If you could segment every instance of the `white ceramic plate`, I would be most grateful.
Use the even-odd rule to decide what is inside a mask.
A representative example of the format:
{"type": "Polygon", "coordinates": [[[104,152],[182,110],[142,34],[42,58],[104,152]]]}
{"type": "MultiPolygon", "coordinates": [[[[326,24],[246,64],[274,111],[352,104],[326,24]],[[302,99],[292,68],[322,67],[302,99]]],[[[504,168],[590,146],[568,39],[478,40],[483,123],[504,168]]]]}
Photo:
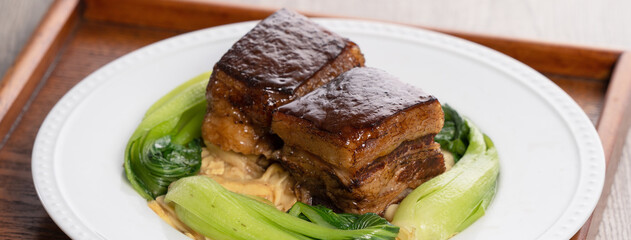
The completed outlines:
{"type": "MultiPolygon", "coordinates": [[[[448,103],[475,123],[494,140],[501,156],[501,170],[497,194],[486,215],[453,239],[569,239],[587,219],[598,200],[604,180],[605,162],[600,140],[592,124],[576,103],[564,92],[543,76],[521,63],[497,52],[463,40],[429,31],[381,23],[345,20],[318,20],[322,25],[356,42],[362,50],[369,66],[381,68],[435,95],[443,103],[448,103]]],[[[64,96],[49,113],[38,134],[33,151],[32,168],[35,186],[45,208],[56,223],[71,237],[77,239],[187,239],[183,235],[166,224],[146,206],[146,202],[128,184],[123,173],[123,154],[126,143],[148,107],[171,89],[199,73],[209,70],[234,42],[255,25],[254,21],[206,29],[174,37],[140,49],[112,62],[87,77],[64,96]]]]}

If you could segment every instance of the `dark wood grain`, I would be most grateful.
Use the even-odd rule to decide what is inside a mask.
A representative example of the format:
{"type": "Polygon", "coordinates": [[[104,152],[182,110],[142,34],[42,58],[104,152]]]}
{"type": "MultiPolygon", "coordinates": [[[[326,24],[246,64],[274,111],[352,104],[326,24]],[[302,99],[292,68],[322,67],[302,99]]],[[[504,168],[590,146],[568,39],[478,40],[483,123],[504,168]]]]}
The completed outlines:
{"type": "Polygon", "coordinates": [[[272,13],[277,9],[254,7],[243,5],[228,4],[207,2],[192,0],[177,0],[179,1],[165,0],[86,0],[86,5],[85,18],[92,20],[120,23],[153,28],[171,29],[188,31],[210,27],[225,24],[245,21],[263,19],[272,13]],[[142,9],[142,14],[138,14],[138,9],[142,9]]]}
{"type": "Polygon", "coordinates": [[[61,97],[77,83],[89,74],[112,60],[138,48],[179,33],[174,31],[153,29],[143,29],[134,27],[88,22],[82,22],[68,41],[65,51],[61,52],[59,61],[28,109],[0,152],[0,238],[15,239],[66,239],[66,235],[57,227],[47,214],[41,204],[35,191],[31,174],[31,156],[33,143],[40,125],[47,114],[61,97]]]}
{"type": "MultiPolygon", "coordinates": [[[[39,53],[36,57],[27,58],[28,54],[23,54],[22,58],[30,59],[27,64],[14,70],[27,76],[25,84],[41,85],[41,90],[32,96],[31,91],[18,90],[20,98],[32,99],[32,104],[26,108],[22,118],[1,119],[15,126],[14,130],[7,138],[6,144],[0,148],[0,238],[21,239],[60,239],[67,238],[48,216],[40,203],[33,186],[30,161],[33,143],[40,125],[54,104],[71,88],[90,73],[114,59],[138,48],[185,31],[232,22],[263,18],[273,9],[261,9],[244,6],[219,5],[190,0],[173,1],[169,0],[154,1],[144,0],[115,1],[97,0],[86,0],[73,5],[73,9],[52,8],[50,15],[65,15],[69,20],[75,12],[77,23],[69,30],[53,32],[53,39],[63,39],[45,46],[29,46],[27,50],[39,53]],[[52,66],[50,75],[45,76],[40,71],[52,66]],[[47,64],[50,58],[58,60],[51,65],[47,64]],[[136,9],[143,9],[141,15],[136,9]],[[85,12],[81,5],[85,3],[85,12]]],[[[607,154],[608,167],[615,169],[623,136],[619,130],[628,127],[629,111],[627,105],[631,90],[628,79],[631,61],[626,54],[618,61],[621,51],[585,48],[573,46],[500,38],[472,34],[449,32],[452,34],[472,40],[515,57],[545,74],[574,98],[597,126],[607,154]]],[[[604,205],[601,200],[595,216],[574,239],[584,239],[595,234],[589,227],[597,226],[599,213],[604,205]]],[[[14,101],[9,107],[23,109],[19,101],[14,101]]],[[[17,91],[7,85],[2,85],[0,91],[17,91]]],[[[68,23],[56,22],[58,29],[63,29],[68,23]]],[[[59,0],[55,4],[67,4],[72,0],[59,0]]],[[[608,168],[608,184],[612,175],[608,168]]],[[[608,192],[602,192],[605,200],[608,192]]]]}

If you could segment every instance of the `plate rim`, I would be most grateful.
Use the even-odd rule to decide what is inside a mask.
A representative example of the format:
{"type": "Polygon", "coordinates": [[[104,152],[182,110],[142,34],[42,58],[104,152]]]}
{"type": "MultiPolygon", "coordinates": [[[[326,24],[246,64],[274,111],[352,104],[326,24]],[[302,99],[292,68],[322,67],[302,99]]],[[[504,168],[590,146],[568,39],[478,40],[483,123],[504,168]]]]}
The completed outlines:
{"type": "MultiPolygon", "coordinates": [[[[598,201],[604,184],[605,172],[605,160],[603,148],[595,128],[585,113],[571,97],[551,81],[525,64],[487,47],[452,36],[424,29],[374,21],[328,18],[314,20],[328,28],[351,28],[355,31],[379,32],[414,41],[437,44],[446,50],[478,60],[483,60],[495,68],[513,76],[523,84],[533,90],[562,117],[574,137],[579,153],[580,162],[579,177],[574,198],[559,218],[538,239],[558,239],[572,237],[590,216],[598,201]],[[579,209],[567,210],[577,205],[586,206],[579,209]],[[564,224],[559,225],[559,219],[566,219],[564,224]],[[585,176],[590,177],[586,183],[585,176]],[[585,193],[577,197],[577,193],[585,193]],[[589,164],[589,168],[582,165],[589,164]],[[582,201],[576,204],[577,199],[582,201]],[[568,224],[578,222],[581,224],[568,224]]],[[[161,40],[131,52],[108,63],[84,78],[62,97],[49,112],[38,131],[33,147],[31,168],[34,185],[38,196],[48,214],[59,227],[73,239],[106,239],[96,231],[82,224],[79,218],[66,203],[58,201],[63,198],[56,182],[52,161],[56,140],[64,125],[63,121],[69,117],[80,101],[117,73],[136,62],[173,50],[176,46],[189,44],[198,41],[218,40],[231,37],[221,33],[248,30],[258,21],[247,21],[202,29],[161,40]]]]}

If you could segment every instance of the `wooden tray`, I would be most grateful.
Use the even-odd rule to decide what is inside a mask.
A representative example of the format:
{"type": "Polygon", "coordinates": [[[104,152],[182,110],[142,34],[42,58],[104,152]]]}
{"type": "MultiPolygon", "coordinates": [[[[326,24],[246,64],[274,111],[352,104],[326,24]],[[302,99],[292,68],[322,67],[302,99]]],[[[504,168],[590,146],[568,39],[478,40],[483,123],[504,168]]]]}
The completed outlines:
{"type": "MultiPolygon", "coordinates": [[[[275,10],[204,2],[193,0],[130,0],[126,1],[98,0],[59,0],[54,3],[14,65],[0,84],[0,136],[4,136],[0,148],[0,236],[18,239],[58,239],[67,237],[53,222],[42,207],[34,188],[31,173],[31,154],[33,143],[40,125],[47,114],[58,100],[71,88],[89,74],[109,62],[131,51],[154,42],[189,31],[229,23],[264,18],[275,10]]],[[[595,237],[628,129],[631,109],[626,106],[631,100],[631,53],[627,52],[511,39],[433,29],[473,41],[497,50],[517,59],[546,75],[573,97],[596,125],[604,147],[607,163],[607,177],[601,199],[593,215],[572,239],[591,239],[595,237]]],[[[320,14],[305,13],[310,16],[324,16],[320,14]]]]}

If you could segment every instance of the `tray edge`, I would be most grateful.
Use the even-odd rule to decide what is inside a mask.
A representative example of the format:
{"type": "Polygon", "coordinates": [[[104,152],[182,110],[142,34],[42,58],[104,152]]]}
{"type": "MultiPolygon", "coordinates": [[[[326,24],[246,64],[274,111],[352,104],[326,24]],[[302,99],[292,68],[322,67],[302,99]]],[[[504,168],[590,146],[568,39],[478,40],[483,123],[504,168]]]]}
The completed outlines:
{"type": "Polygon", "coordinates": [[[79,0],[57,0],[51,6],[33,33],[30,39],[0,82],[0,135],[2,138],[0,141],[0,148],[2,148],[9,137],[12,130],[17,123],[25,106],[41,81],[49,70],[54,67],[53,63],[58,55],[58,51],[62,48],[65,38],[71,33],[73,28],[79,17],[79,0]]]}

